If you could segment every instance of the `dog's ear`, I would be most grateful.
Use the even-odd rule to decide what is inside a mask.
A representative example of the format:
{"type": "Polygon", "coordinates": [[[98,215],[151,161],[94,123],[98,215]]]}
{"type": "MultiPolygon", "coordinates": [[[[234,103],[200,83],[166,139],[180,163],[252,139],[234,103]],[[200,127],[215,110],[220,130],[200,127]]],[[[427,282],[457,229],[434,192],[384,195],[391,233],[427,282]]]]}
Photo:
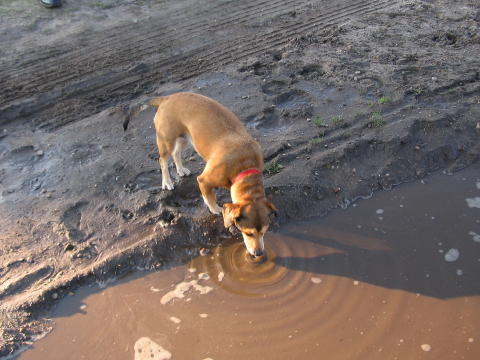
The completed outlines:
{"type": "Polygon", "coordinates": [[[271,210],[271,213],[269,214],[275,215],[273,216],[278,217],[278,211],[277,209],[271,201],[267,200],[266,203],[267,207],[271,210]]]}
{"type": "Polygon", "coordinates": [[[242,218],[241,211],[241,205],[237,204],[229,203],[225,203],[223,206],[223,212],[222,210],[223,215],[224,223],[225,228],[228,228],[236,222],[234,221],[238,221],[242,218]]]}

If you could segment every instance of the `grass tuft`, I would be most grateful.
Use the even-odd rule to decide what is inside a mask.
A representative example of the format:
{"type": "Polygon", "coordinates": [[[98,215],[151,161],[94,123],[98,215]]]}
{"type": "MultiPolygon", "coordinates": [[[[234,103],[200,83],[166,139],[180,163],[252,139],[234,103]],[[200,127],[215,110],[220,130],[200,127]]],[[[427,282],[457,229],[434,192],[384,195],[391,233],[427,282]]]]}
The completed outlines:
{"type": "Polygon", "coordinates": [[[318,127],[326,127],[328,126],[323,119],[319,116],[316,117],[312,120],[314,124],[318,127]]]}
{"type": "Polygon", "coordinates": [[[381,105],[386,104],[391,102],[393,100],[389,97],[387,96],[383,96],[378,99],[378,103],[381,105]]]}
{"type": "Polygon", "coordinates": [[[323,137],[316,137],[312,139],[308,142],[312,145],[317,145],[321,143],[323,139],[321,138],[323,137]]]}
{"type": "Polygon", "coordinates": [[[271,175],[279,173],[284,167],[283,165],[279,164],[277,160],[273,160],[268,164],[266,166],[263,172],[265,173],[263,174],[271,175]]]}
{"type": "Polygon", "coordinates": [[[386,123],[381,113],[379,112],[373,112],[370,117],[370,122],[371,126],[377,128],[382,126],[386,123]]]}
{"type": "Polygon", "coordinates": [[[340,124],[344,122],[344,120],[342,116],[333,116],[331,120],[333,125],[336,125],[340,124]]]}

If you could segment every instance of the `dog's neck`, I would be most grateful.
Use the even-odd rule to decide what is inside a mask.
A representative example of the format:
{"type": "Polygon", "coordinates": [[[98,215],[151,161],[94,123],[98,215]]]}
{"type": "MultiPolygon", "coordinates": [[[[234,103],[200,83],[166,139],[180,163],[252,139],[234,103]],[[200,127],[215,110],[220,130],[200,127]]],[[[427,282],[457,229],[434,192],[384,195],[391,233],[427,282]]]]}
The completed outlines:
{"type": "Polygon", "coordinates": [[[237,181],[233,184],[230,189],[232,201],[234,203],[238,203],[243,204],[253,202],[265,198],[265,193],[263,184],[262,173],[255,173],[247,176],[243,177],[237,181]]]}

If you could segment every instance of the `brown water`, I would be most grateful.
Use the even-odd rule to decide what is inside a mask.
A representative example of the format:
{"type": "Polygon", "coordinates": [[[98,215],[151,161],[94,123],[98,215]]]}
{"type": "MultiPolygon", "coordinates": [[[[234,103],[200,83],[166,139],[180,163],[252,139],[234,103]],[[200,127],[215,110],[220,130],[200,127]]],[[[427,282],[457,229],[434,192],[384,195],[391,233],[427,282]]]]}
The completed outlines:
{"type": "Polygon", "coordinates": [[[480,359],[480,172],[477,166],[453,176],[437,175],[429,179],[427,184],[415,183],[403,185],[390,192],[382,192],[345,210],[336,210],[328,217],[286,226],[266,237],[267,260],[259,265],[246,261],[243,242],[227,241],[207,255],[193,259],[189,264],[174,266],[158,272],[131,276],[106,289],[86,288],[61,302],[51,315],[57,324],[52,332],[18,357],[23,360],[32,359],[215,359],[480,359]]]}

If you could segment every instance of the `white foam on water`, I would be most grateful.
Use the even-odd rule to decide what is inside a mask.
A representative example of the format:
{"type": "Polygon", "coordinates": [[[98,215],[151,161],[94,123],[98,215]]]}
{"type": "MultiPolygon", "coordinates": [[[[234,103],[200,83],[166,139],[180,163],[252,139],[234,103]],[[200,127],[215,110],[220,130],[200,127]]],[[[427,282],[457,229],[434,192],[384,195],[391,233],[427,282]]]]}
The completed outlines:
{"type": "Polygon", "coordinates": [[[473,241],[478,242],[480,243],[480,234],[478,234],[472,231],[470,231],[469,234],[470,235],[472,236],[473,241]]]}
{"type": "Polygon", "coordinates": [[[462,269],[458,269],[457,268],[456,273],[458,276],[462,276],[463,274],[463,270],[462,269]]]}
{"type": "Polygon", "coordinates": [[[204,313],[202,313],[198,315],[202,318],[207,318],[208,316],[208,314],[204,313]]]}
{"type": "Polygon", "coordinates": [[[480,191],[480,182],[476,182],[476,186],[478,190],[479,189],[480,191]]]}
{"type": "Polygon", "coordinates": [[[322,279],[317,277],[312,277],[311,279],[312,283],[316,284],[320,284],[322,281],[322,279]]]}
{"type": "Polygon", "coordinates": [[[384,210],[382,209],[377,209],[376,212],[376,214],[383,214],[384,212],[384,210]]]}
{"type": "Polygon", "coordinates": [[[205,273],[199,273],[198,275],[198,279],[203,280],[209,280],[210,278],[209,274],[205,273]]]}
{"type": "Polygon", "coordinates": [[[480,197],[477,197],[473,198],[469,198],[465,199],[469,208],[480,208],[480,197]]]}
{"type": "Polygon", "coordinates": [[[223,271],[221,271],[220,273],[219,271],[218,277],[218,281],[221,282],[224,278],[225,275],[223,271]]]}
{"type": "Polygon", "coordinates": [[[431,345],[427,344],[422,344],[421,347],[422,350],[426,352],[432,351],[431,350],[431,345]]]}
{"type": "Polygon", "coordinates": [[[206,294],[213,290],[213,288],[209,286],[203,286],[198,284],[198,280],[193,280],[186,282],[182,282],[176,285],[175,289],[167,293],[162,297],[160,301],[163,306],[175,298],[180,298],[180,299],[185,297],[185,293],[189,291],[192,288],[197,291],[201,294],[206,294]]]}
{"type": "Polygon", "coordinates": [[[445,253],[444,257],[445,261],[449,262],[453,262],[459,259],[460,253],[458,249],[452,248],[445,253]]]}
{"type": "Polygon", "coordinates": [[[150,291],[155,292],[160,292],[160,289],[156,288],[152,286],[150,287],[150,291]]]}
{"type": "Polygon", "coordinates": [[[173,323],[178,324],[182,321],[178,318],[173,316],[169,318],[173,323]]]}
{"type": "Polygon", "coordinates": [[[147,337],[142,337],[136,341],[134,346],[135,360],[167,360],[172,358],[172,354],[154,341],[147,337]]]}

